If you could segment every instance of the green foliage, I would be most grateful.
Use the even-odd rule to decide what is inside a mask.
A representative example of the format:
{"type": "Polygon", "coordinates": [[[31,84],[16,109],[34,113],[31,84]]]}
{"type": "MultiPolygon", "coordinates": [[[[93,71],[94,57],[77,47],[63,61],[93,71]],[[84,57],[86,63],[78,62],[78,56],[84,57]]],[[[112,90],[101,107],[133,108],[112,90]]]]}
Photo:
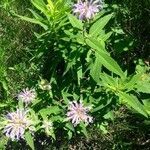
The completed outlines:
{"type": "Polygon", "coordinates": [[[90,27],[89,34],[94,37],[98,36],[99,34],[100,33],[104,30],[101,30],[105,27],[108,22],[112,17],[112,14],[108,14],[110,15],[107,15],[103,17],[98,20],[90,27]]]}
{"type": "Polygon", "coordinates": [[[31,9],[29,9],[32,14],[34,17],[35,18],[24,17],[26,16],[21,16],[17,14],[14,14],[20,18],[20,19],[28,21],[32,23],[37,24],[44,28],[46,31],[50,29],[50,30],[56,32],[54,31],[60,30],[58,29],[62,27],[66,24],[66,20],[65,18],[66,14],[65,13],[68,9],[67,2],[66,4],[65,0],[60,0],[56,2],[54,2],[50,0],[46,1],[48,2],[46,3],[42,0],[31,0],[32,4],[36,7],[36,9],[42,13],[43,13],[43,15],[38,13],[35,11],[31,9]]]}
{"type": "Polygon", "coordinates": [[[80,19],[79,21],[74,15],[70,14],[68,14],[68,17],[70,22],[74,28],[79,28],[77,29],[83,30],[83,24],[80,19]]]}
{"type": "MultiPolygon", "coordinates": [[[[148,119],[150,114],[149,105],[149,100],[146,96],[150,94],[150,87],[149,66],[146,65],[141,61],[137,64],[134,72],[130,73],[128,68],[125,66],[126,62],[122,59],[122,64],[117,57],[121,52],[128,51],[134,44],[134,40],[129,39],[129,41],[122,45],[123,41],[121,37],[127,34],[121,29],[121,26],[113,27],[114,22],[116,22],[116,10],[119,6],[111,8],[109,5],[105,5],[104,10],[106,11],[99,12],[92,20],[79,20],[72,12],[72,3],[68,0],[60,0],[56,1],[50,0],[31,0],[32,7],[28,9],[31,15],[25,16],[21,15],[17,12],[11,10],[10,15],[18,21],[26,21],[35,24],[35,28],[33,28],[35,37],[33,41],[30,39],[30,45],[28,42],[23,56],[18,54],[18,58],[22,58],[18,62],[12,63],[5,62],[7,55],[5,47],[0,48],[0,86],[4,95],[0,104],[0,108],[2,108],[2,114],[6,113],[5,107],[9,110],[14,111],[18,108],[24,108],[29,110],[28,116],[32,121],[34,125],[34,130],[31,132],[40,133],[45,133],[53,141],[57,141],[60,132],[63,132],[65,139],[72,139],[74,136],[83,134],[88,139],[90,138],[89,125],[101,131],[104,135],[108,133],[107,128],[109,122],[115,119],[114,112],[124,104],[132,112],[140,114],[143,118],[148,119]],[[82,117],[82,111],[74,109],[77,111],[77,115],[82,118],[76,126],[75,122],[77,118],[73,119],[67,116],[70,106],[75,100],[78,104],[81,100],[86,111],[86,115],[92,116],[93,122],[89,124],[82,117]],[[23,103],[23,101],[18,101],[18,94],[20,90],[27,87],[33,88],[36,92],[36,98],[30,103],[23,103]],[[12,80],[16,77],[17,84],[12,80]],[[15,84],[11,87],[11,83],[15,84]],[[14,77],[13,74],[18,75],[14,77]]],[[[35,137],[31,133],[30,128],[25,130],[24,138],[26,142],[30,147],[33,150],[35,149],[34,142],[35,137]]],[[[1,131],[5,127],[6,122],[2,121],[1,131]]],[[[3,6],[4,9],[8,8],[6,2],[3,6]]],[[[1,114],[1,120],[5,120],[3,116],[1,114]]],[[[5,39],[3,39],[2,44],[5,43],[5,39]]],[[[5,146],[0,143],[1,148],[5,146]]]]}
{"type": "Polygon", "coordinates": [[[133,108],[138,112],[147,117],[148,115],[143,106],[135,96],[126,94],[127,93],[119,93],[119,96],[122,102],[122,103],[126,103],[127,105],[128,106],[133,108]]]}
{"type": "Polygon", "coordinates": [[[34,145],[34,143],[32,135],[28,132],[26,132],[25,135],[25,139],[27,143],[31,148],[33,150],[35,150],[34,145]]]}

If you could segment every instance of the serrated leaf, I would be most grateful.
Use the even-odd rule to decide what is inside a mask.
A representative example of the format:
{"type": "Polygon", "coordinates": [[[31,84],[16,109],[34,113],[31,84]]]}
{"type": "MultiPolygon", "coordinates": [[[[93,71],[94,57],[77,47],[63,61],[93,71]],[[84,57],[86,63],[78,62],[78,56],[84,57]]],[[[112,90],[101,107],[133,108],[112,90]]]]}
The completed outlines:
{"type": "Polygon", "coordinates": [[[150,83],[148,82],[141,82],[137,84],[136,89],[139,93],[140,92],[150,94],[150,83]]]}
{"type": "Polygon", "coordinates": [[[52,107],[42,109],[38,112],[40,113],[42,117],[44,117],[51,114],[56,114],[60,113],[60,110],[58,106],[50,106],[52,107]]]}
{"type": "Polygon", "coordinates": [[[145,109],[149,115],[150,117],[150,99],[146,99],[142,100],[142,101],[144,105],[145,109]]]}
{"type": "Polygon", "coordinates": [[[77,17],[71,14],[68,14],[68,17],[70,22],[72,26],[81,30],[83,30],[83,25],[82,21],[76,18],[77,17]]]}
{"type": "Polygon", "coordinates": [[[53,122],[58,121],[62,122],[64,119],[60,116],[51,116],[51,121],[53,122]]]}
{"type": "Polygon", "coordinates": [[[77,42],[80,44],[85,44],[84,37],[83,35],[79,33],[79,34],[76,35],[77,42]]]}
{"type": "Polygon", "coordinates": [[[98,41],[96,41],[93,43],[91,39],[92,38],[86,40],[86,41],[88,45],[92,48],[96,49],[96,51],[99,55],[99,57],[101,61],[101,62],[103,65],[104,66],[109,70],[118,75],[121,77],[124,77],[124,74],[122,70],[115,60],[111,57],[109,55],[105,50],[105,53],[103,49],[102,51],[102,47],[99,45],[98,41]]]}
{"type": "Polygon", "coordinates": [[[92,48],[98,50],[96,51],[104,52],[108,53],[105,48],[101,41],[99,41],[94,38],[88,37],[88,39],[86,39],[86,43],[92,48]]]}
{"type": "Polygon", "coordinates": [[[124,74],[120,67],[115,60],[105,53],[102,53],[98,52],[100,57],[101,62],[107,69],[120,76],[120,77],[124,77],[124,74]]]}
{"type": "Polygon", "coordinates": [[[38,104],[43,100],[39,99],[37,99],[32,102],[32,107],[33,107],[37,104],[38,104]]]}
{"type": "Polygon", "coordinates": [[[113,32],[108,32],[107,34],[101,35],[100,34],[100,38],[104,41],[107,41],[105,40],[109,39],[113,32]]]}
{"type": "Polygon", "coordinates": [[[68,96],[69,97],[73,96],[67,92],[63,91],[61,92],[62,94],[62,96],[65,103],[68,104],[69,102],[68,96]]]}
{"type": "Polygon", "coordinates": [[[127,81],[129,82],[125,84],[124,88],[126,89],[126,88],[131,90],[135,85],[140,78],[141,76],[141,74],[137,74],[133,76],[130,80],[131,81],[127,81]]]}
{"type": "Polygon", "coordinates": [[[140,102],[135,96],[120,92],[119,95],[120,101],[124,103],[125,105],[126,103],[128,107],[129,106],[136,110],[138,112],[146,117],[148,117],[147,114],[147,113],[144,108],[142,104],[140,102]]]}
{"type": "Polygon", "coordinates": [[[107,73],[102,73],[100,77],[102,80],[102,82],[110,85],[116,87],[117,86],[116,83],[116,78],[113,78],[112,76],[105,74],[107,73]]]}
{"type": "Polygon", "coordinates": [[[55,141],[56,139],[56,137],[54,132],[52,128],[51,135],[52,136],[55,141]]]}
{"type": "Polygon", "coordinates": [[[92,25],[89,31],[89,34],[92,36],[96,37],[106,25],[112,17],[112,14],[108,14],[110,15],[107,15],[101,18],[92,25]]]}

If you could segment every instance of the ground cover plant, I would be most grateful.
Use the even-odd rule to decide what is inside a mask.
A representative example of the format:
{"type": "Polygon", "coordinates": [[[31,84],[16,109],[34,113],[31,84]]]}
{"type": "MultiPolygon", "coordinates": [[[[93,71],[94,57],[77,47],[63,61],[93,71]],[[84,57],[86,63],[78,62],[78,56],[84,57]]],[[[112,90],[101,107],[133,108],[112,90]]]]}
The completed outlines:
{"type": "Polygon", "coordinates": [[[80,0],[76,1],[66,0],[40,0],[16,1],[3,0],[0,4],[0,35],[1,39],[0,44],[0,108],[1,113],[0,120],[1,139],[0,144],[1,149],[38,149],[39,145],[43,149],[148,149],[149,140],[150,92],[149,53],[149,41],[148,37],[149,18],[144,14],[149,13],[149,1],[142,2],[138,1],[137,4],[129,1],[115,2],[96,0],[97,1],[88,0],[80,0]],[[144,15],[147,19],[148,23],[142,23],[146,20],[141,20],[144,15]],[[133,8],[137,5],[138,8],[133,13],[133,8]],[[141,24],[141,30],[136,29],[140,27],[139,20],[141,24]]]}

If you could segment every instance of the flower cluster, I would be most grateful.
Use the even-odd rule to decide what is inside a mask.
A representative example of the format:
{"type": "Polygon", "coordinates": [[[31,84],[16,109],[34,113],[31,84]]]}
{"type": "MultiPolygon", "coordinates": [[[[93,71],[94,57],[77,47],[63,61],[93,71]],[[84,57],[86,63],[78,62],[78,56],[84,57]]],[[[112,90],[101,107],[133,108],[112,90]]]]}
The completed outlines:
{"type": "MultiPolygon", "coordinates": [[[[5,122],[4,133],[5,135],[13,140],[18,140],[24,138],[25,131],[28,130],[32,132],[33,131],[35,131],[35,123],[33,123],[33,119],[31,120],[29,115],[28,114],[29,111],[24,109],[25,108],[20,109],[20,108],[16,110],[16,111],[8,113],[5,118],[5,122]]],[[[74,101],[69,103],[68,110],[66,114],[67,118],[66,116],[67,121],[70,120],[74,126],[75,126],[83,122],[86,124],[93,122],[93,119],[88,113],[90,109],[90,107],[85,107],[82,102],[80,102],[74,101]]],[[[20,100],[24,102],[26,104],[31,103],[36,97],[37,96],[35,90],[33,89],[25,88],[18,96],[18,100],[20,100]]],[[[44,129],[46,134],[49,135],[54,136],[53,123],[52,121],[47,118],[43,118],[42,124],[41,127],[42,128],[44,129]]],[[[40,121],[35,120],[36,124],[40,122],[40,121]]]]}
{"type": "Polygon", "coordinates": [[[21,137],[22,139],[25,132],[26,129],[31,129],[32,127],[32,121],[28,118],[27,113],[28,111],[23,110],[19,109],[16,110],[18,111],[9,113],[6,116],[6,120],[7,124],[4,129],[4,131],[5,135],[13,140],[17,139],[18,141],[21,137]]]}
{"type": "Polygon", "coordinates": [[[83,2],[82,0],[78,0],[77,4],[74,4],[74,7],[73,12],[78,16],[80,20],[88,19],[92,19],[95,15],[97,13],[103,8],[103,4],[101,0],[97,1],[99,0],[92,1],[94,0],[87,1],[89,0],[87,0],[83,2]]]}
{"type": "Polygon", "coordinates": [[[22,100],[24,103],[28,104],[32,102],[36,97],[36,93],[34,89],[33,89],[25,88],[27,89],[23,89],[18,95],[18,100],[22,100]]]}
{"type": "Polygon", "coordinates": [[[93,118],[87,114],[89,112],[90,108],[88,107],[83,106],[82,102],[80,100],[80,103],[78,103],[75,101],[71,102],[70,103],[68,109],[67,116],[68,120],[71,120],[75,127],[77,125],[82,121],[88,124],[89,122],[90,124],[93,120],[93,118]]]}

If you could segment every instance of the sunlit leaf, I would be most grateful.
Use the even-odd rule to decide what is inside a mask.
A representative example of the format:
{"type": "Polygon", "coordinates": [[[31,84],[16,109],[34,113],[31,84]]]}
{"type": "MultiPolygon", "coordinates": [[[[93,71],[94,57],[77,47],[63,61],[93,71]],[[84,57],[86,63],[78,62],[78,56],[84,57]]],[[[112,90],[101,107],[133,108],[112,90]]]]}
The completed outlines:
{"type": "Polygon", "coordinates": [[[31,148],[33,150],[35,150],[34,145],[34,141],[32,135],[28,132],[26,132],[25,135],[25,139],[27,143],[31,148]]]}
{"type": "Polygon", "coordinates": [[[68,14],[68,17],[70,22],[72,26],[81,30],[83,30],[83,22],[82,24],[81,20],[79,20],[76,18],[77,17],[71,14],[68,14]]]}
{"type": "Polygon", "coordinates": [[[107,15],[101,18],[92,25],[89,31],[89,34],[92,36],[96,37],[106,25],[112,17],[112,14],[108,14],[110,15],[107,15]]]}
{"type": "Polygon", "coordinates": [[[147,113],[144,108],[142,104],[140,102],[135,96],[131,95],[121,92],[119,93],[119,97],[122,103],[126,104],[127,106],[131,107],[136,110],[136,111],[140,113],[146,117],[147,117],[147,113]]]}

